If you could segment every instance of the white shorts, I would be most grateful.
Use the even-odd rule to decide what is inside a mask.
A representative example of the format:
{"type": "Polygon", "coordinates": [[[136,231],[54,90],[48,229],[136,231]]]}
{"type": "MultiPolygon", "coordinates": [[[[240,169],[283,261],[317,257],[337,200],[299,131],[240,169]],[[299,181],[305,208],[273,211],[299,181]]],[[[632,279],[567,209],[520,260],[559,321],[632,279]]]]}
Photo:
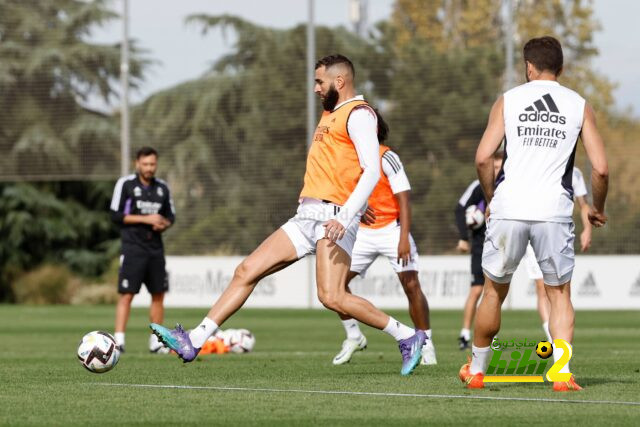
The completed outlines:
{"type": "Polygon", "coordinates": [[[483,251],[482,264],[484,273],[496,283],[509,283],[526,251],[527,245],[530,241],[544,280],[546,285],[559,285],[568,282],[571,278],[574,266],[574,223],[568,223],[511,220],[499,219],[488,219],[486,235],[483,251]]]}
{"type": "Polygon", "coordinates": [[[409,233],[410,253],[411,259],[407,266],[402,266],[397,260],[398,250],[398,246],[400,238],[400,225],[395,221],[379,229],[360,227],[358,231],[356,241],[353,250],[351,266],[350,270],[364,277],[368,268],[375,260],[380,255],[387,257],[391,265],[396,273],[407,271],[418,271],[418,252],[413,237],[409,233]]]}
{"type": "Polygon", "coordinates": [[[528,276],[530,280],[538,280],[543,279],[543,274],[539,267],[538,262],[536,258],[535,253],[531,245],[529,243],[527,246],[525,255],[523,259],[528,276]]]}
{"type": "MultiPolygon", "coordinates": [[[[302,258],[307,255],[315,254],[317,241],[323,239],[325,235],[325,227],[322,225],[327,221],[335,217],[339,210],[339,206],[329,202],[325,202],[314,199],[304,198],[298,207],[296,215],[283,225],[281,227],[286,233],[292,242],[296,250],[298,258],[302,258]]],[[[346,251],[349,256],[351,256],[360,220],[361,214],[359,212],[347,228],[343,237],[335,243],[346,251]]]]}

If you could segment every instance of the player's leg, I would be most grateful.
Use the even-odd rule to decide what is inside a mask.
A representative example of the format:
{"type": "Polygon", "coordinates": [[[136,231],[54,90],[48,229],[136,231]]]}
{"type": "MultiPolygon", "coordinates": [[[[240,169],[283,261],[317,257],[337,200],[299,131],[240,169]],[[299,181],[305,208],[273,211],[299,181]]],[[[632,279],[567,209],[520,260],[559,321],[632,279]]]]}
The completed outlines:
{"type": "MultiPolygon", "coordinates": [[[[144,282],[151,296],[151,302],[149,312],[149,319],[151,323],[162,324],[164,321],[164,299],[165,295],[168,290],[168,276],[166,272],[166,262],[163,254],[158,254],[149,258],[144,279],[144,282]]],[[[149,351],[158,354],[169,354],[169,348],[163,345],[155,334],[151,333],[149,339],[149,351]]]]}
{"type": "MultiPolygon", "coordinates": [[[[574,331],[575,315],[571,300],[570,283],[574,266],[574,223],[557,223],[539,222],[532,227],[532,245],[537,257],[540,261],[539,265],[542,272],[546,291],[550,304],[549,320],[550,332],[554,340],[561,339],[565,341],[571,350],[574,331]]],[[[573,391],[582,390],[572,375],[569,381],[554,382],[553,390],[558,391],[573,391]]],[[[553,358],[556,363],[562,356],[564,351],[554,344],[553,358]]],[[[568,362],[559,372],[563,373],[571,373],[568,362]]]]}
{"type": "Polygon", "coordinates": [[[159,325],[153,324],[151,326],[154,332],[164,344],[177,352],[178,356],[186,362],[193,360],[204,343],[218,328],[227,319],[241,307],[252,292],[259,280],[286,267],[299,259],[298,250],[285,230],[281,228],[274,232],[237,267],[230,283],[222,294],[212,307],[204,320],[188,334],[179,326],[174,330],[170,330],[159,325]]]}
{"type": "Polygon", "coordinates": [[[471,287],[464,306],[463,313],[463,325],[458,338],[459,346],[460,350],[464,350],[469,348],[471,343],[471,328],[475,315],[478,302],[482,294],[482,289],[485,281],[484,274],[482,270],[482,246],[474,240],[472,244],[471,263],[471,270],[472,276],[471,287]]]}
{"type": "Polygon", "coordinates": [[[426,339],[424,332],[416,331],[392,318],[375,307],[368,301],[360,297],[347,292],[344,286],[350,267],[350,257],[347,251],[337,244],[331,242],[327,239],[321,239],[316,242],[316,279],[318,290],[318,297],[324,306],[338,313],[349,315],[359,321],[373,327],[385,331],[397,340],[403,359],[403,366],[401,372],[404,376],[410,374],[420,361],[420,350],[426,339]]]}
{"type": "MultiPolygon", "coordinates": [[[[367,342],[366,338],[360,329],[358,321],[350,316],[345,314],[337,313],[340,318],[346,334],[346,337],[342,344],[340,351],[333,359],[333,365],[341,365],[349,362],[356,351],[366,350],[367,342]]],[[[345,285],[346,292],[350,293],[349,282],[359,274],[353,271],[349,271],[345,285]]]]}
{"type": "Polygon", "coordinates": [[[546,337],[549,342],[553,342],[552,340],[552,336],[550,332],[549,322],[550,310],[550,302],[545,289],[544,281],[541,279],[536,279],[535,283],[537,299],[537,309],[542,323],[542,327],[545,333],[546,337]]]}
{"type": "Polygon", "coordinates": [[[477,305],[480,298],[482,296],[483,286],[476,283],[472,283],[463,309],[463,325],[458,339],[459,343],[459,349],[464,350],[470,348],[471,338],[471,328],[474,317],[475,317],[477,305]]]}
{"type": "Polygon", "coordinates": [[[510,283],[513,275],[525,253],[531,227],[529,221],[495,220],[488,223],[482,258],[482,265],[485,275],[485,281],[482,298],[476,313],[472,350],[472,359],[470,363],[463,365],[459,373],[460,379],[465,382],[468,388],[484,388],[483,379],[491,352],[490,345],[494,337],[498,333],[501,323],[501,307],[508,293],[510,283]]]}
{"type": "Polygon", "coordinates": [[[543,274],[539,267],[535,252],[530,244],[527,247],[525,256],[523,260],[529,279],[534,281],[536,289],[537,303],[537,309],[541,320],[542,326],[548,341],[553,342],[549,330],[549,301],[544,288],[543,274]]]}
{"type": "Polygon", "coordinates": [[[130,314],[132,301],[135,295],[139,292],[145,273],[148,257],[144,255],[131,252],[123,249],[123,253],[120,258],[120,265],[118,281],[118,289],[119,297],[116,306],[114,338],[123,353],[125,346],[125,334],[126,328],[130,314]]]}

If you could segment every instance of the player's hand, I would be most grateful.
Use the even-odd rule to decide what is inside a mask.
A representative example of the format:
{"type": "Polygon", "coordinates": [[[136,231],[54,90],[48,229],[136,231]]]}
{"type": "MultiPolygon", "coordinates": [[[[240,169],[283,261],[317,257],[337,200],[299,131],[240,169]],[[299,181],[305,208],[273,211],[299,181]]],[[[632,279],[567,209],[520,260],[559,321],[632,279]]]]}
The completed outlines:
{"type": "Polygon", "coordinates": [[[463,253],[469,253],[470,249],[469,242],[464,240],[459,240],[457,245],[456,250],[463,253]]]}
{"type": "Polygon", "coordinates": [[[364,214],[360,217],[360,222],[366,225],[371,225],[375,223],[375,219],[376,219],[373,209],[370,208],[372,207],[367,207],[367,208],[364,214]]]}
{"type": "Polygon", "coordinates": [[[335,219],[331,219],[323,224],[325,228],[325,238],[328,238],[331,242],[335,242],[341,239],[344,235],[346,231],[345,227],[341,223],[335,219]]]}
{"type": "Polygon", "coordinates": [[[591,242],[591,232],[592,231],[584,229],[580,236],[581,248],[581,252],[585,252],[590,248],[591,242]]]}
{"type": "Polygon", "coordinates": [[[164,227],[164,225],[167,220],[162,215],[158,214],[153,214],[149,215],[146,215],[145,217],[147,224],[152,226],[152,228],[159,228],[164,227]]]}
{"type": "Polygon", "coordinates": [[[410,247],[410,243],[408,237],[401,237],[399,242],[398,249],[398,254],[397,261],[402,267],[407,266],[411,260],[410,247]]]}
{"type": "Polygon", "coordinates": [[[605,225],[608,219],[606,215],[602,212],[597,211],[594,207],[590,207],[588,215],[588,218],[591,224],[595,227],[601,227],[605,225]]]}
{"type": "Polygon", "coordinates": [[[161,233],[165,231],[172,225],[170,221],[167,219],[163,217],[163,220],[161,225],[158,225],[156,224],[152,226],[153,231],[159,232],[161,233]]]}

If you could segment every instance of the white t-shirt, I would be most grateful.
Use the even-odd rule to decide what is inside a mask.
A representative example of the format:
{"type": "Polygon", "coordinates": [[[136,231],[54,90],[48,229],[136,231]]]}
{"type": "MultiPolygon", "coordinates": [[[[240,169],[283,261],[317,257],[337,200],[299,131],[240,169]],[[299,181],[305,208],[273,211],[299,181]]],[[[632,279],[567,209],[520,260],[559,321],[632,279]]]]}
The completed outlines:
{"type": "Polygon", "coordinates": [[[404,191],[408,191],[411,189],[409,181],[399,157],[395,152],[388,150],[382,155],[382,171],[389,180],[393,195],[404,191]]]}
{"type": "Polygon", "coordinates": [[[506,92],[504,96],[505,154],[502,170],[496,180],[496,189],[490,206],[492,218],[522,220],[561,222],[572,222],[572,216],[574,191],[572,186],[573,168],[578,137],[582,128],[585,100],[575,92],[554,81],[537,80],[519,86],[506,92]]]}
{"type": "Polygon", "coordinates": [[[575,166],[573,169],[572,187],[573,187],[574,198],[586,196],[587,194],[587,190],[585,182],[583,176],[582,172],[575,166]]]}

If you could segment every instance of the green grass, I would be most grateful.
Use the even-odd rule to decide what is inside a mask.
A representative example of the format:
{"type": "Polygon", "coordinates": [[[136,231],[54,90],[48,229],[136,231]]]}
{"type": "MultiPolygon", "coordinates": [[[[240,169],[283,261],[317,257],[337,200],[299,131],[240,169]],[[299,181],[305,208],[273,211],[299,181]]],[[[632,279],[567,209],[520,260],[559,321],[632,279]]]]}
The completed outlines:
{"type": "MultiPolygon", "coordinates": [[[[242,310],[224,326],[249,328],[257,337],[255,352],[244,355],[203,356],[191,364],[183,364],[174,356],[149,355],[146,350],[148,335],[146,310],[134,309],[129,325],[126,353],[113,371],[103,374],[90,374],[79,365],[75,353],[79,338],[92,329],[112,330],[114,307],[46,307],[0,306],[0,425],[129,425],[133,424],[198,425],[331,425],[520,424],[539,421],[558,422],[560,416],[573,423],[623,425],[638,424],[640,407],[609,404],[392,396],[318,394],[237,390],[134,388],[106,384],[151,384],[301,390],[344,391],[415,394],[508,397],[563,400],[640,401],[640,333],[638,312],[578,312],[572,370],[585,390],[580,393],[553,393],[549,384],[491,384],[484,390],[464,390],[456,375],[467,355],[457,349],[456,340],[461,314],[453,311],[436,311],[431,314],[439,365],[418,368],[411,377],[400,377],[400,358],[396,345],[386,334],[364,327],[370,348],[356,355],[350,364],[334,368],[330,363],[344,336],[338,318],[326,311],[286,310],[242,310]]],[[[506,339],[537,339],[542,336],[536,312],[505,312],[500,337],[506,339]]],[[[187,327],[199,323],[206,310],[168,310],[166,324],[182,321],[187,327]]],[[[408,322],[407,312],[395,312],[396,317],[408,322]]]]}

